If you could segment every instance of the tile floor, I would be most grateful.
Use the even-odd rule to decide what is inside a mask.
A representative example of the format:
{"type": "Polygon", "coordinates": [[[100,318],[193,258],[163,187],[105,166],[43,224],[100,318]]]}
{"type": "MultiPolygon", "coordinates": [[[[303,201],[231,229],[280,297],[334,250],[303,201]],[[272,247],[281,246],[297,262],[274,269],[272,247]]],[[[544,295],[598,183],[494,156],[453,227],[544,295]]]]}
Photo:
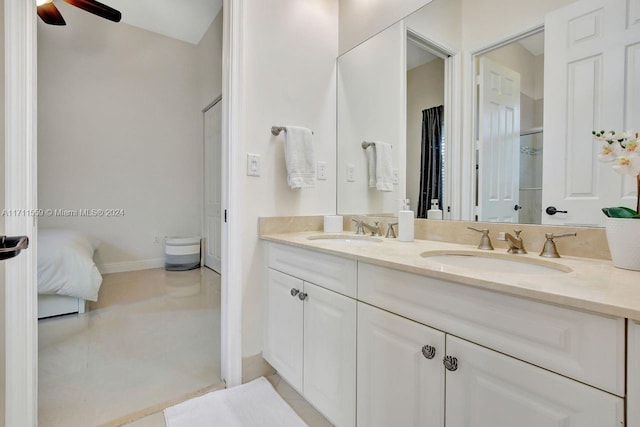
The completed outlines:
{"type": "Polygon", "coordinates": [[[90,311],[84,315],[71,315],[39,321],[39,425],[43,427],[63,426],[68,427],[82,427],[97,426],[132,413],[183,397],[220,382],[220,276],[208,269],[201,269],[184,272],[168,272],[160,269],[105,275],[98,302],[90,305],[90,311]]]}

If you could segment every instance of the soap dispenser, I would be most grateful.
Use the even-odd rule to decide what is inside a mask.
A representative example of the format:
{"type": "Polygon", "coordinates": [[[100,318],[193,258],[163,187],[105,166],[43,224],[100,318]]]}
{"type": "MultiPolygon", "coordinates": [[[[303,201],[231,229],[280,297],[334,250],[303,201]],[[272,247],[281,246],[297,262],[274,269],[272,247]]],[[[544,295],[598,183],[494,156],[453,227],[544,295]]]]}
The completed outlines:
{"type": "Polygon", "coordinates": [[[414,212],[410,208],[410,199],[402,199],[402,209],[398,213],[398,240],[405,242],[410,242],[414,240],[414,212]]]}
{"type": "Polygon", "coordinates": [[[427,219],[436,220],[442,220],[443,218],[443,213],[441,209],[439,207],[439,200],[437,199],[432,199],[431,202],[431,207],[432,208],[427,211],[427,219]]]}

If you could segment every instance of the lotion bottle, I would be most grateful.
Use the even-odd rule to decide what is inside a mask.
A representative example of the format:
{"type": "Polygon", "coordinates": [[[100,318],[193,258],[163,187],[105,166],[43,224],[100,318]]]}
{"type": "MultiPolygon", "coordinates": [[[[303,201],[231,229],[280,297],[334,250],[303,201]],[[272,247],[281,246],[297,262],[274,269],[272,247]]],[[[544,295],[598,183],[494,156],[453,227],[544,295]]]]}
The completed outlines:
{"type": "Polygon", "coordinates": [[[438,199],[432,199],[431,202],[431,209],[427,211],[427,219],[436,220],[442,220],[443,218],[443,213],[441,209],[439,209],[439,203],[438,199]]]}
{"type": "Polygon", "coordinates": [[[414,212],[410,208],[410,199],[402,199],[402,209],[398,213],[398,240],[405,242],[410,242],[414,240],[414,212]]]}

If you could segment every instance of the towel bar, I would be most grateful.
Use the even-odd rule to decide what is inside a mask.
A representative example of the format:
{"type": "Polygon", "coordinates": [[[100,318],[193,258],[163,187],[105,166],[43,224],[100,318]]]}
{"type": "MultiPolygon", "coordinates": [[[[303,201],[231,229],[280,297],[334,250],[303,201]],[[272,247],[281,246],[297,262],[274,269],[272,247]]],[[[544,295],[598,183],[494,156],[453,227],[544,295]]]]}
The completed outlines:
{"type": "Polygon", "coordinates": [[[363,141],[362,144],[361,143],[363,149],[367,149],[370,146],[375,144],[372,142],[363,141]]]}
{"type": "MultiPolygon", "coordinates": [[[[286,134],[286,127],[280,126],[272,126],[271,131],[271,133],[275,136],[281,135],[279,134],[284,131],[286,134]]],[[[313,134],[314,134],[313,130],[312,133],[313,134]]]]}

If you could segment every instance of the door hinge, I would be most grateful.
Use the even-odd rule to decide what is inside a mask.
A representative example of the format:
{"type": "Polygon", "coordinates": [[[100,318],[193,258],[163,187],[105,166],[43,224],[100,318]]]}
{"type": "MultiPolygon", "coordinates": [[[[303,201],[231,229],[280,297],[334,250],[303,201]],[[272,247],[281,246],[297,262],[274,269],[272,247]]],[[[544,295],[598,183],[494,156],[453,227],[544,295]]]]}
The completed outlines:
{"type": "Polygon", "coordinates": [[[225,209],[224,212],[224,222],[227,223],[227,209],[225,209]]]}

